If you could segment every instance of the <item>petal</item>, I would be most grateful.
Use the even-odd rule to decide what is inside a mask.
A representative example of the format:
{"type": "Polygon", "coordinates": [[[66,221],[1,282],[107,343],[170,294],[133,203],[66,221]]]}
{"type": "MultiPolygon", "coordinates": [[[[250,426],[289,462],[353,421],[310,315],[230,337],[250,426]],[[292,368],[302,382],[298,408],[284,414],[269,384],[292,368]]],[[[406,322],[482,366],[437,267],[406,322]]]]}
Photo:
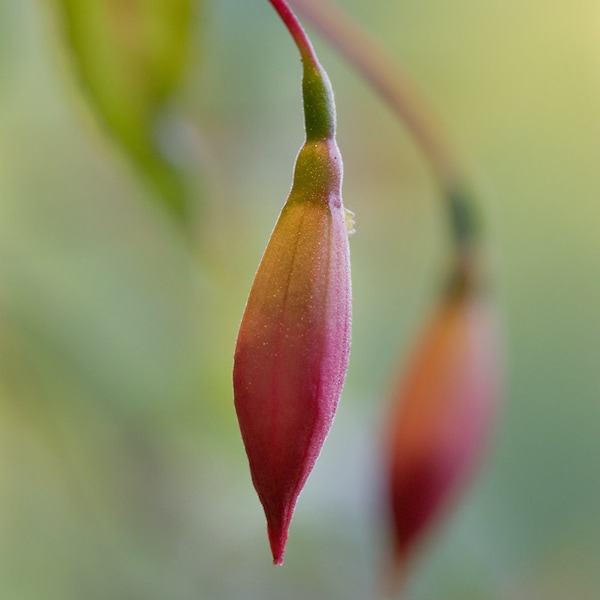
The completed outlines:
{"type": "Polygon", "coordinates": [[[284,208],[272,235],[255,278],[239,332],[234,365],[234,390],[236,410],[250,464],[252,479],[266,514],[274,562],[281,564],[289,525],[298,495],[313,467],[331,425],[341,392],[348,361],[350,334],[350,283],[348,243],[343,209],[326,202],[300,202],[290,199],[284,208]]]}
{"type": "Polygon", "coordinates": [[[400,566],[460,490],[479,462],[491,433],[495,419],[498,390],[498,355],[496,323],[491,307],[484,301],[467,293],[444,303],[423,339],[407,376],[399,385],[395,395],[388,445],[388,495],[394,532],[395,562],[400,566]]]}

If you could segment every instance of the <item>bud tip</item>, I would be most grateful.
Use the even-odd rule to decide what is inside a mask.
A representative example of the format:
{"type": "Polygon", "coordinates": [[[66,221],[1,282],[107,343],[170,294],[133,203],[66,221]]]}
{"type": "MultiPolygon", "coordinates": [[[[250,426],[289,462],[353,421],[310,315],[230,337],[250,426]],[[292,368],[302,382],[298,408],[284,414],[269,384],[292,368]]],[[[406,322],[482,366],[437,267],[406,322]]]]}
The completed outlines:
{"type": "Polygon", "coordinates": [[[273,558],[273,564],[277,566],[282,566],[288,534],[287,528],[275,527],[268,525],[267,529],[271,551],[273,558]]]}

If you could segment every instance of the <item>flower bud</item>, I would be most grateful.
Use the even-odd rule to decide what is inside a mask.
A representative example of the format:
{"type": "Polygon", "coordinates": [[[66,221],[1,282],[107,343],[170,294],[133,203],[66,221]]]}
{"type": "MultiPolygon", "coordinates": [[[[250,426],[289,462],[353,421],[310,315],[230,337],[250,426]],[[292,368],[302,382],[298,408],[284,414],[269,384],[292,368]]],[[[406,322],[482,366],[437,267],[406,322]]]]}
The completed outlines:
{"type": "Polygon", "coordinates": [[[335,141],[331,139],[308,141],[298,154],[293,187],[273,231],[253,283],[237,339],[233,373],[235,406],[249,462],[253,482],[266,514],[269,538],[275,564],[282,564],[288,529],[297,498],[314,465],[332,423],[344,381],[349,355],[351,319],[351,292],[348,238],[345,213],[341,198],[342,163],[335,141]]]}
{"type": "Polygon", "coordinates": [[[471,289],[466,288],[447,296],[421,341],[409,370],[394,393],[387,448],[387,490],[394,542],[393,571],[403,570],[407,558],[460,490],[479,462],[495,421],[495,408],[498,391],[498,353],[495,316],[488,301],[471,289]]]}

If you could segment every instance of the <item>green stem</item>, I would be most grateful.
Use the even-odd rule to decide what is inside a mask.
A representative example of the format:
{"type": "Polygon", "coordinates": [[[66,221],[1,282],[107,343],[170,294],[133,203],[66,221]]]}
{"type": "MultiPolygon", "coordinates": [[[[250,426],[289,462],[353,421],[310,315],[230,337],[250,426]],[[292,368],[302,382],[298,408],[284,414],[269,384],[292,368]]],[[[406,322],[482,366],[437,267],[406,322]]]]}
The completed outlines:
{"type": "Polygon", "coordinates": [[[285,25],[299,50],[302,60],[304,69],[303,82],[303,93],[306,135],[307,141],[331,139],[335,136],[335,128],[336,118],[333,94],[329,78],[319,62],[313,47],[303,28],[285,0],[269,0],[285,25]]]}
{"type": "Polygon", "coordinates": [[[450,224],[458,255],[470,254],[472,246],[479,236],[480,225],[462,164],[457,153],[447,138],[428,104],[415,86],[380,44],[336,6],[326,0],[289,0],[295,9],[365,78],[401,119],[428,161],[448,203],[450,224]]]}

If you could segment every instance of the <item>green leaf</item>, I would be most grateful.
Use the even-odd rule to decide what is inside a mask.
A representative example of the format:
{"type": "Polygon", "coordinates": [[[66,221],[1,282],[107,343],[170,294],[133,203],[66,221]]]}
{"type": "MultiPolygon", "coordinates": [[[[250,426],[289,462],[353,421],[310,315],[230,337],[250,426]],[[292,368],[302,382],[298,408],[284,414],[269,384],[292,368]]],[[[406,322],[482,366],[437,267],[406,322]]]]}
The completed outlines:
{"type": "Polygon", "coordinates": [[[105,125],[155,187],[170,211],[184,222],[189,213],[184,175],[164,154],[159,147],[157,133],[165,114],[166,104],[179,85],[189,48],[192,13],[192,0],[56,0],[63,14],[66,35],[82,83],[105,125]]]}

